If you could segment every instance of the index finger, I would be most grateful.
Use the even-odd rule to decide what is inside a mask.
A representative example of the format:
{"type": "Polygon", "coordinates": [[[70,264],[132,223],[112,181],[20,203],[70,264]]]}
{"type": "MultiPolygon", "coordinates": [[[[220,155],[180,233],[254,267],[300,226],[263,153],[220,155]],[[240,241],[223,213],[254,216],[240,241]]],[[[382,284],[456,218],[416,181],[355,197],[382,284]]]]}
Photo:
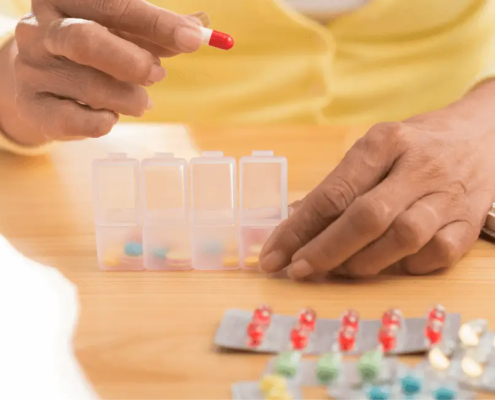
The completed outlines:
{"type": "Polygon", "coordinates": [[[201,47],[203,40],[203,35],[199,26],[190,18],[153,5],[143,0],[86,0],[82,1],[66,0],[56,0],[58,10],[71,17],[81,18],[94,21],[108,28],[121,30],[132,34],[174,51],[187,53],[196,51],[201,47]]]}
{"type": "Polygon", "coordinates": [[[265,245],[260,255],[260,269],[265,272],[270,273],[282,270],[290,264],[293,255],[301,248],[318,235],[340,216],[355,199],[369,191],[383,180],[402,150],[399,141],[398,133],[401,128],[401,123],[385,123],[374,126],[367,134],[354,145],[334,171],[304,199],[296,211],[276,229],[265,245]]]}

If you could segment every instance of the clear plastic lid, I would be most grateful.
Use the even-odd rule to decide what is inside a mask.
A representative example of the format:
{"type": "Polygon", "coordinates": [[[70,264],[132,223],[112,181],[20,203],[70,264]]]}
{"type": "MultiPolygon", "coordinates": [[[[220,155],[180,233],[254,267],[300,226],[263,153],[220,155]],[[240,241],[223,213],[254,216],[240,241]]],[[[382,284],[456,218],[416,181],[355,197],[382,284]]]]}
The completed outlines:
{"type": "Polygon", "coordinates": [[[139,163],[136,159],[128,158],[125,153],[110,153],[106,159],[93,160],[93,198],[95,214],[95,224],[109,226],[119,226],[140,225],[139,178],[139,163]]]}
{"type": "Polygon", "coordinates": [[[204,152],[202,156],[194,158],[190,161],[191,175],[191,214],[193,222],[214,223],[232,223],[236,221],[236,209],[237,205],[236,198],[236,162],[234,158],[224,156],[222,152],[204,152]]]}
{"type": "Polygon", "coordinates": [[[288,209],[287,198],[287,158],[274,156],[273,151],[253,151],[251,156],[242,157],[240,161],[240,219],[241,223],[245,222],[262,224],[271,223],[276,223],[287,218],[288,209]]]}
{"type": "Polygon", "coordinates": [[[186,160],[179,158],[175,158],[173,153],[156,153],[153,157],[142,161],[141,166],[142,200],[143,206],[143,223],[148,225],[165,221],[188,220],[188,166],[186,160]]]}

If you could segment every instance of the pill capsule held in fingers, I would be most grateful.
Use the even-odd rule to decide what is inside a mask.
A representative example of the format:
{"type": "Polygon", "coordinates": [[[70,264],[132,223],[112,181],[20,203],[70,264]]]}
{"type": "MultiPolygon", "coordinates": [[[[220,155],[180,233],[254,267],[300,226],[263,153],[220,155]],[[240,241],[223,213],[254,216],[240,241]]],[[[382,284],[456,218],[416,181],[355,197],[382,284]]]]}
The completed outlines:
{"type": "Polygon", "coordinates": [[[200,27],[203,37],[203,43],[213,47],[225,50],[231,49],[234,45],[234,40],[230,35],[203,27],[200,27]]]}

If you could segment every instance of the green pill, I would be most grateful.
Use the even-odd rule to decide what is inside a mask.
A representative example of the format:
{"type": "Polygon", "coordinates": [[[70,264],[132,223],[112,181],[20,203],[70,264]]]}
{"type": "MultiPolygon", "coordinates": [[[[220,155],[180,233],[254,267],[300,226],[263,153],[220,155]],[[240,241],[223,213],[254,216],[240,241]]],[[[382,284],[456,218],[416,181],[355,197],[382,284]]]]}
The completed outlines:
{"type": "Polygon", "coordinates": [[[372,382],[379,378],[383,362],[383,353],[379,350],[372,350],[367,352],[362,355],[358,362],[358,368],[361,378],[363,382],[372,382]]]}
{"type": "Polygon", "coordinates": [[[287,351],[289,352],[280,353],[276,360],[275,371],[278,374],[288,378],[291,378],[295,376],[302,356],[301,352],[295,351],[287,351]]]}
{"type": "Polygon", "coordinates": [[[316,374],[318,379],[321,384],[327,385],[336,380],[339,374],[341,369],[342,359],[342,354],[339,352],[330,352],[322,355],[318,361],[316,368],[316,374]]]}

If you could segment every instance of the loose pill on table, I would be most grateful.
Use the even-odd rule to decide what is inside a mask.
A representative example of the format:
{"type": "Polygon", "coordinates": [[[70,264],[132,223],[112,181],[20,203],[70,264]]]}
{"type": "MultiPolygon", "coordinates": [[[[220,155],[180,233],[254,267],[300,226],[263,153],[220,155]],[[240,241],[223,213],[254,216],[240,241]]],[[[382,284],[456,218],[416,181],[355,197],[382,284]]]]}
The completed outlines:
{"type": "Polygon", "coordinates": [[[138,257],[142,256],[143,252],[143,247],[141,243],[133,242],[131,242],[126,244],[124,248],[124,252],[127,256],[134,257],[138,257]]]}

